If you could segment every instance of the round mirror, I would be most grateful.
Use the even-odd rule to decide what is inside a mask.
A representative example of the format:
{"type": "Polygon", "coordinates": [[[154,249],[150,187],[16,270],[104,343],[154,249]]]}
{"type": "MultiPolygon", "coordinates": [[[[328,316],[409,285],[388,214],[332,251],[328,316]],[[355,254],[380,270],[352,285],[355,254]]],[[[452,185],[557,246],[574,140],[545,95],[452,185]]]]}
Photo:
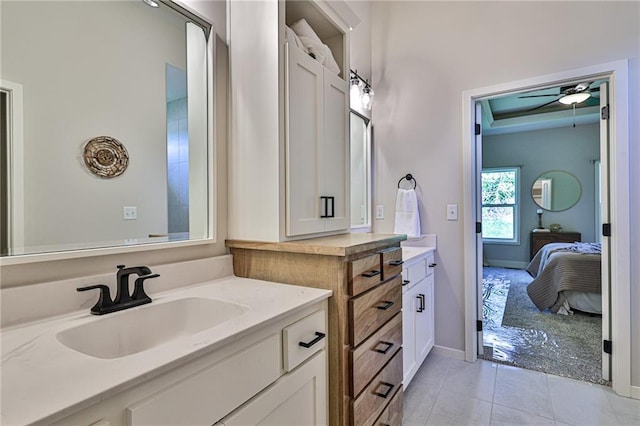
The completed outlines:
{"type": "Polygon", "coordinates": [[[540,207],[546,210],[553,211],[561,211],[566,210],[572,207],[577,203],[581,196],[581,185],[578,179],[573,175],[564,171],[549,171],[542,174],[534,181],[531,191],[532,197],[535,203],[540,207]]]}

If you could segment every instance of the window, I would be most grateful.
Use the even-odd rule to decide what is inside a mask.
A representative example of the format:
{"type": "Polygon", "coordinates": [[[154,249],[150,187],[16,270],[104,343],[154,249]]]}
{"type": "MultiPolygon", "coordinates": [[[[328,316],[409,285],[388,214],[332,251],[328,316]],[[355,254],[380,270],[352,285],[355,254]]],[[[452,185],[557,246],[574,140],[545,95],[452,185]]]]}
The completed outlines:
{"type": "Polygon", "coordinates": [[[518,218],[519,190],[519,168],[498,168],[484,169],[481,174],[482,190],[482,233],[483,241],[490,243],[507,243],[515,244],[519,243],[519,222],[518,218]]]}

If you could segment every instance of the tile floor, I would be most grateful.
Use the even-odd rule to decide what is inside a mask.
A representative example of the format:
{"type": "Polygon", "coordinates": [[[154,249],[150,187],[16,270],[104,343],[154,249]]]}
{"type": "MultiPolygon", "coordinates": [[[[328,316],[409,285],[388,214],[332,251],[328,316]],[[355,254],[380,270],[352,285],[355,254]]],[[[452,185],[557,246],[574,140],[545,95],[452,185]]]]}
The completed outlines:
{"type": "Polygon", "coordinates": [[[403,426],[422,425],[592,425],[640,425],[640,401],[616,396],[611,388],[482,360],[472,363],[431,353],[404,394],[404,411],[403,426]]]}

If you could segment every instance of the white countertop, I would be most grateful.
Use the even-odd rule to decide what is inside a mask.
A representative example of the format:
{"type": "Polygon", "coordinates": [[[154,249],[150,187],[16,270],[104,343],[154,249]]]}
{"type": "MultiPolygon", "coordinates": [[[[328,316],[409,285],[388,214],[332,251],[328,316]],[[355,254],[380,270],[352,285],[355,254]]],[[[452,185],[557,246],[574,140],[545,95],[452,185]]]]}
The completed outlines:
{"type": "MultiPolygon", "coordinates": [[[[270,324],[287,315],[330,297],[331,291],[235,277],[231,276],[154,295],[152,305],[186,297],[201,297],[236,303],[249,308],[245,313],[194,335],[183,337],[139,353],[115,359],[99,359],[70,349],[57,340],[56,333],[92,321],[99,321],[102,317],[89,314],[89,309],[4,329],[0,334],[2,359],[1,364],[2,403],[0,415],[0,424],[7,425],[55,421],[122,391],[222,346],[226,343],[246,335],[262,325],[270,324]]],[[[104,316],[114,316],[128,311],[121,311],[104,316]]]]}
{"type": "Polygon", "coordinates": [[[402,259],[404,262],[408,262],[415,258],[422,257],[428,253],[428,252],[435,251],[435,247],[423,246],[419,247],[409,246],[402,246],[402,259]]]}

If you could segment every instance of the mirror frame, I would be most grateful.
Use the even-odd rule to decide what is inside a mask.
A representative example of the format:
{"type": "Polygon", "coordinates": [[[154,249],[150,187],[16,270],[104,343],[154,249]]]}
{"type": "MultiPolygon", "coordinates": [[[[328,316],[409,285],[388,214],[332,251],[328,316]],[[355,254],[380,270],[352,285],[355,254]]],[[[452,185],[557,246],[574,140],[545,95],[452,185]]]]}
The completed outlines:
{"type": "Polygon", "coordinates": [[[24,254],[9,256],[0,256],[0,266],[6,266],[39,262],[111,255],[127,253],[142,252],[162,249],[186,247],[190,246],[216,244],[217,219],[216,215],[217,199],[215,167],[217,159],[215,137],[216,133],[215,84],[215,76],[216,34],[212,23],[197,12],[182,3],[178,3],[173,0],[157,0],[171,9],[185,16],[202,27],[205,32],[206,46],[206,61],[207,91],[206,95],[207,111],[207,130],[206,143],[208,155],[207,172],[207,191],[208,195],[207,206],[207,232],[205,237],[188,240],[153,242],[105,247],[93,247],[48,252],[24,254]]]}
{"type": "Polygon", "coordinates": [[[563,170],[549,170],[539,174],[533,181],[530,188],[530,192],[531,198],[533,202],[536,207],[549,212],[562,212],[570,209],[576,206],[582,197],[583,193],[582,183],[580,181],[575,175],[567,171],[563,170]],[[563,173],[574,179],[578,187],[579,192],[576,199],[572,204],[565,208],[559,209],[549,209],[542,206],[537,202],[533,195],[533,188],[536,182],[544,176],[551,173],[563,173]]]}

